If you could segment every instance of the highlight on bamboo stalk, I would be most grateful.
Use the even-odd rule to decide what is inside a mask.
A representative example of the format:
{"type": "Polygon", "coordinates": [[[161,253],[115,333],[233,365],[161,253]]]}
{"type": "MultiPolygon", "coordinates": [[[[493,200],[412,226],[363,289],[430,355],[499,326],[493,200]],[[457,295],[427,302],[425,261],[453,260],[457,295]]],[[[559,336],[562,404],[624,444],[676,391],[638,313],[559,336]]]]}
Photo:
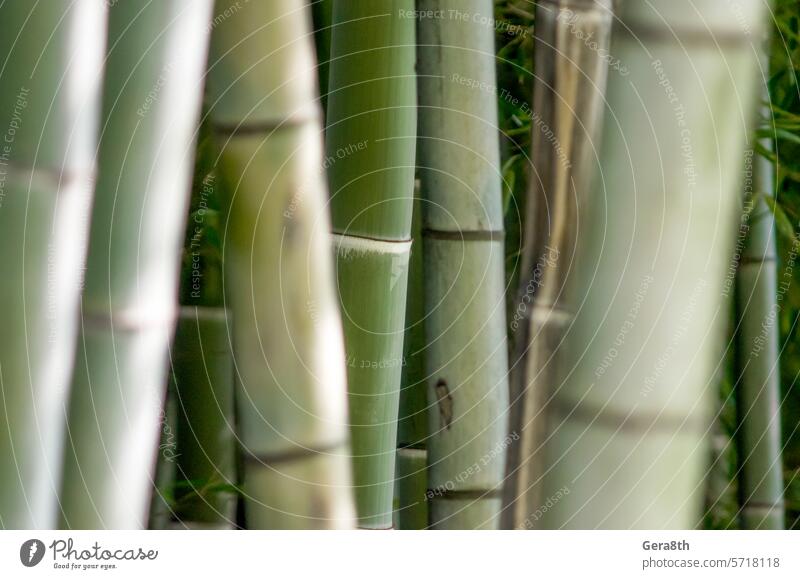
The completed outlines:
{"type": "Polygon", "coordinates": [[[109,6],[109,37],[99,151],[99,165],[82,308],[82,324],[70,403],[64,474],[61,497],[61,528],[84,529],[134,529],[147,527],[167,372],[168,354],[177,312],[178,267],[190,186],[212,4],[211,0],[168,0],[141,5],[122,1],[109,6]]]}
{"type": "Polygon", "coordinates": [[[228,195],[228,213],[223,219],[223,260],[226,305],[231,309],[236,376],[239,436],[245,465],[242,492],[247,528],[348,528],[354,524],[346,408],[345,359],[333,282],[333,271],[327,227],[326,190],[322,166],[321,127],[309,13],[305,0],[277,0],[248,4],[214,27],[209,67],[210,113],[220,153],[218,168],[228,195]]]}
{"type": "Polygon", "coordinates": [[[399,396],[400,392],[414,178],[416,124],[415,19],[403,16],[414,11],[413,0],[393,0],[383,3],[334,0],[326,142],[338,290],[343,320],[347,366],[355,493],[359,528],[384,529],[392,527],[393,497],[399,396]]]}
{"type": "Polygon", "coordinates": [[[418,30],[419,116],[419,160],[423,214],[426,371],[428,386],[428,471],[431,527],[437,529],[498,528],[501,484],[504,476],[508,429],[508,368],[505,313],[503,223],[496,93],[478,87],[496,87],[493,29],[480,22],[492,16],[493,3],[489,0],[424,0],[419,3],[419,11],[448,14],[458,9],[477,16],[467,19],[439,18],[421,19],[418,30]]]}
{"type": "Polygon", "coordinates": [[[735,16],[711,2],[691,2],[699,19],[686,20],[690,1],[622,2],[619,15],[622,24],[608,51],[627,66],[630,76],[609,75],[608,108],[600,151],[602,173],[593,182],[590,204],[579,212],[587,234],[579,243],[575,260],[579,273],[572,288],[583,300],[561,348],[562,379],[547,387],[543,465],[538,496],[551,504],[530,517],[532,526],[545,528],[693,528],[700,520],[714,369],[718,366],[724,313],[721,296],[735,231],[740,167],[746,132],[745,119],[752,117],[757,51],[753,44],[764,24],[764,6],[757,0],[741,3],[741,17],[755,36],[751,39],[735,16]]]}
{"type": "MultiPolygon", "coordinates": [[[[774,167],[768,158],[760,155],[755,157],[750,150],[748,158],[751,165],[753,187],[746,202],[747,232],[736,275],[736,295],[738,330],[738,345],[737,356],[739,379],[737,386],[737,402],[739,410],[738,438],[739,442],[740,480],[739,490],[742,526],[747,529],[784,529],[785,518],[781,428],[779,405],[780,397],[779,332],[776,317],[778,311],[776,230],[773,209],[776,186],[774,167]]],[[[759,141],[766,151],[773,151],[772,136],[767,136],[759,141]]],[[[762,113],[771,119],[769,107],[764,105],[762,113]]],[[[765,83],[762,97],[769,101],[769,94],[765,83]]]]}
{"type": "Polygon", "coordinates": [[[518,436],[510,442],[502,515],[504,528],[532,527],[537,512],[547,497],[541,495],[540,478],[549,464],[544,462],[541,448],[547,431],[545,406],[563,377],[558,371],[568,368],[572,349],[560,348],[583,298],[578,287],[569,285],[579,270],[576,260],[576,248],[582,229],[579,225],[579,210],[592,202],[590,187],[596,167],[609,66],[602,54],[608,54],[612,19],[612,0],[590,2],[564,0],[536,4],[535,69],[532,109],[538,120],[532,124],[533,169],[530,180],[520,272],[520,286],[515,295],[517,305],[511,327],[514,339],[511,385],[511,430],[518,436]],[[596,45],[588,46],[584,38],[591,38],[596,45]]]}
{"type": "Polygon", "coordinates": [[[9,0],[0,7],[0,116],[3,134],[0,152],[0,302],[0,417],[0,529],[54,528],[58,520],[58,495],[64,439],[64,416],[76,339],[82,266],[84,262],[95,159],[106,14],[101,0],[53,1],[35,4],[22,0],[9,0]]]}

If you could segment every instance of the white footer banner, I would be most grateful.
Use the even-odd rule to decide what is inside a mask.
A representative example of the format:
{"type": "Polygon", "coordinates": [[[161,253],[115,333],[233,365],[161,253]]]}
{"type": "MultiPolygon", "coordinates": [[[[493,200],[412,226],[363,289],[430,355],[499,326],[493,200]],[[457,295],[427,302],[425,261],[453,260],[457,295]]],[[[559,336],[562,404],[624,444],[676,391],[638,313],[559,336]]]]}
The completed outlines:
{"type": "Polygon", "coordinates": [[[503,579],[507,577],[575,577],[579,572],[617,577],[800,577],[800,533],[764,531],[506,531],[488,532],[294,531],[4,531],[0,532],[0,578],[79,577],[209,577],[337,577],[379,579],[419,577],[503,579]]]}

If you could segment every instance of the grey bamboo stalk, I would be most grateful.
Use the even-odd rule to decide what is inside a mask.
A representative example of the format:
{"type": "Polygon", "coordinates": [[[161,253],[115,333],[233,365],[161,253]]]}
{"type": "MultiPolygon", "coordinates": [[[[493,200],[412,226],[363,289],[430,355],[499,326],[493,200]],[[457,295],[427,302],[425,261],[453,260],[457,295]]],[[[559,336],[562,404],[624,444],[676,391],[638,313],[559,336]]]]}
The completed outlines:
{"type": "Polygon", "coordinates": [[[406,314],[406,336],[404,341],[400,400],[398,422],[398,440],[395,497],[395,527],[404,530],[414,530],[428,528],[428,505],[426,492],[428,487],[427,466],[427,399],[424,358],[425,352],[423,266],[423,250],[421,205],[418,194],[419,184],[418,179],[415,183],[415,193],[412,223],[412,248],[409,263],[409,275],[406,314]]]}
{"type": "Polygon", "coordinates": [[[733,249],[739,202],[736,194],[747,127],[743,119],[752,118],[758,46],[753,45],[764,26],[764,4],[759,0],[744,1],[737,16],[712,0],[660,0],[648,3],[622,2],[619,13],[620,25],[608,51],[628,69],[629,75],[610,74],[607,93],[608,107],[600,150],[601,172],[594,180],[588,206],[580,208],[581,237],[573,264],[577,272],[572,289],[582,302],[564,342],[560,380],[549,386],[543,454],[541,509],[529,515],[530,526],[545,528],[695,528],[702,513],[704,474],[708,465],[709,421],[713,413],[714,370],[719,363],[726,310],[722,303],[724,278],[733,249]]]}
{"type": "Polygon", "coordinates": [[[502,526],[506,528],[525,527],[546,497],[539,497],[537,482],[545,466],[538,451],[543,441],[545,417],[542,410],[558,380],[558,348],[579,306],[580,296],[568,292],[568,279],[576,272],[573,259],[578,236],[578,208],[588,203],[590,178],[595,166],[593,158],[600,133],[608,65],[601,55],[608,54],[612,20],[611,0],[594,1],[564,0],[539,2],[536,9],[535,66],[532,135],[533,163],[521,265],[520,286],[511,326],[514,338],[514,361],[511,382],[511,429],[520,436],[509,447],[502,526]],[[596,44],[589,47],[588,38],[596,44]]]}
{"type": "Polygon", "coordinates": [[[419,4],[420,11],[449,15],[459,11],[472,15],[469,19],[447,17],[421,20],[419,26],[418,70],[419,74],[419,162],[423,205],[426,365],[428,400],[428,445],[430,520],[433,529],[497,528],[501,504],[500,489],[504,475],[508,428],[508,363],[505,314],[503,220],[500,170],[493,27],[480,23],[493,17],[492,0],[423,0],[419,4]]]}
{"type": "Polygon", "coordinates": [[[224,233],[223,264],[227,299],[233,314],[234,359],[237,370],[239,425],[245,463],[243,490],[248,528],[347,528],[354,524],[346,410],[345,366],[340,320],[335,298],[321,142],[321,125],[310,22],[305,0],[275,0],[268,2],[253,2],[214,28],[209,80],[213,123],[222,150],[220,171],[231,197],[224,233]]]}
{"type": "Polygon", "coordinates": [[[172,361],[177,421],[176,448],[162,448],[162,453],[172,450],[176,466],[175,513],[179,523],[194,528],[231,529],[235,518],[236,496],[234,419],[233,414],[234,369],[229,334],[229,323],[225,308],[184,306],[180,312],[173,349],[172,361]]]}
{"type": "Polygon", "coordinates": [[[109,9],[109,47],[107,59],[97,190],[93,213],[82,311],[83,319],[69,412],[69,425],[62,496],[62,527],[130,529],[146,527],[167,373],[168,352],[176,318],[180,252],[188,202],[212,0],[168,0],[145,5],[117,1],[109,9]]]}
{"type": "MultiPolygon", "coordinates": [[[[739,324],[739,349],[737,357],[740,379],[737,390],[737,403],[739,411],[739,441],[741,516],[743,527],[749,529],[783,529],[785,524],[785,512],[783,496],[783,464],[781,459],[779,335],[778,323],[779,306],[777,300],[777,259],[774,216],[763,196],[775,197],[775,175],[772,163],[761,155],[753,159],[751,154],[755,198],[748,220],[749,227],[737,272],[736,302],[739,324]]],[[[764,139],[762,143],[767,150],[772,150],[771,139],[764,139]]],[[[770,98],[765,88],[765,99],[770,98]]]]}
{"type": "Polygon", "coordinates": [[[58,516],[58,496],[65,428],[64,417],[76,340],[82,267],[84,263],[94,170],[105,33],[105,9],[102,0],[52,1],[33,4],[24,0],[9,0],[0,5],[0,57],[4,62],[0,75],[0,243],[0,303],[0,371],[0,412],[3,424],[0,430],[0,529],[55,528],[58,516]]]}
{"type": "Polygon", "coordinates": [[[334,0],[326,140],[335,251],[337,258],[338,286],[345,333],[356,502],[360,528],[385,529],[392,526],[392,516],[399,395],[400,388],[414,177],[416,122],[415,25],[413,0],[393,0],[386,2],[354,2],[350,0],[334,0]]]}

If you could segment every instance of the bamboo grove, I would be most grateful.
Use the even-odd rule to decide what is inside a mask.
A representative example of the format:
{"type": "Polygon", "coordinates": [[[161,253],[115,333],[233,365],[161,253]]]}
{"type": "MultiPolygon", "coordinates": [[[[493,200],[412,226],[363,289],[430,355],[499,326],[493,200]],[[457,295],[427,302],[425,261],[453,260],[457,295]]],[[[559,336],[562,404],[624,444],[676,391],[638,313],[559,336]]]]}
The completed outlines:
{"type": "Polygon", "coordinates": [[[793,387],[800,372],[800,265],[800,156],[800,97],[793,58],[800,58],[800,14],[790,1],[741,0],[734,9],[715,0],[300,0],[6,1],[0,7],[0,422],[0,527],[7,529],[596,529],[789,528],[800,526],[800,397],[793,387]]]}

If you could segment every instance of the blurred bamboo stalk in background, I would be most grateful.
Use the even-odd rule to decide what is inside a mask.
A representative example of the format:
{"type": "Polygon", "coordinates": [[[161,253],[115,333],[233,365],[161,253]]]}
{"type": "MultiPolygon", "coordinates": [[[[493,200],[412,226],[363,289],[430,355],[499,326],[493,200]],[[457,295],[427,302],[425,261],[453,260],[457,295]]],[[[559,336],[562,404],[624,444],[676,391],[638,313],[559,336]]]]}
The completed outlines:
{"type": "Polygon", "coordinates": [[[415,25],[413,0],[393,0],[386,2],[354,2],[350,0],[334,0],[326,143],[334,243],[337,259],[338,286],[345,336],[356,503],[360,528],[385,529],[392,526],[399,396],[401,377],[415,164],[416,129],[415,25]]]}
{"type": "Polygon", "coordinates": [[[3,63],[0,79],[0,221],[0,304],[0,414],[4,418],[0,434],[0,529],[50,528],[56,527],[65,427],[64,418],[76,340],[80,290],[85,256],[94,172],[105,32],[105,3],[100,0],[54,0],[38,3],[21,0],[9,0],[0,5],[0,53],[3,63]]]}
{"type": "Polygon", "coordinates": [[[172,377],[174,381],[176,425],[175,448],[162,448],[162,453],[172,449],[176,466],[175,489],[175,515],[180,524],[199,529],[225,529],[234,526],[236,501],[235,440],[233,409],[234,401],[234,371],[227,312],[225,308],[183,306],[180,311],[172,353],[172,377]]]}
{"type": "Polygon", "coordinates": [[[310,14],[305,0],[272,0],[268,2],[251,2],[214,27],[209,78],[211,115],[220,150],[220,172],[231,198],[224,228],[223,255],[226,296],[234,317],[233,337],[238,389],[238,425],[245,461],[243,491],[248,528],[348,528],[354,523],[346,410],[345,366],[340,321],[335,299],[321,143],[321,120],[317,94],[310,14]]]}
{"type": "Polygon", "coordinates": [[[546,497],[540,495],[540,479],[546,467],[541,450],[546,432],[545,405],[560,383],[561,354],[559,349],[583,297],[570,289],[569,282],[576,273],[575,252],[581,232],[577,214],[590,202],[590,181],[594,173],[605,98],[605,89],[610,63],[607,58],[612,24],[612,0],[563,0],[539,2],[535,18],[535,66],[532,132],[533,166],[530,182],[517,309],[525,314],[511,323],[514,336],[511,382],[511,431],[518,434],[509,449],[502,521],[503,528],[529,528],[546,497]]]}
{"type": "MultiPolygon", "coordinates": [[[[741,516],[743,529],[783,529],[785,524],[780,402],[780,371],[779,306],[777,300],[777,260],[775,219],[767,199],[773,200],[776,188],[775,171],[772,161],[751,151],[752,177],[755,188],[747,222],[749,226],[736,277],[736,296],[738,324],[738,342],[737,357],[739,376],[737,402],[739,417],[739,441],[741,516]]],[[[773,151],[772,137],[767,137],[760,141],[767,151],[773,151]]],[[[762,95],[769,103],[769,94],[765,77],[762,95]]],[[[771,110],[767,104],[762,111],[771,122],[771,110]]]]}
{"type": "Polygon", "coordinates": [[[567,289],[582,302],[564,342],[559,382],[548,385],[544,444],[540,504],[529,520],[538,528],[695,528],[701,516],[703,476],[708,465],[709,420],[712,416],[714,372],[718,365],[726,311],[722,303],[724,279],[731,258],[736,229],[741,155],[753,110],[756,63],[765,11],[761,0],[741,1],[739,18],[712,0],[659,0],[651,3],[623,2],[609,53],[625,65],[630,75],[609,75],[608,108],[600,151],[602,171],[594,181],[588,205],[580,207],[579,222],[585,224],[574,260],[577,274],[567,289]]]}
{"type": "Polygon", "coordinates": [[[82,329],[73,382],[62,498],[62,528],[131,529],[146,528],[164,399],[169,348],[176,320],[180,252],[188,202],[202,92],[212,0],[164,0],[143,5],[129,2],[112,3],[109,10],[109,43],[106,67],[97,192],[93,209],[86,281],[82,305],[82,329]]]}
{"type": "Polygon", "coordinates": [[[428,471],[431,527],[437,529],[497,528],[501,504],[500,489],[504,477],[508,418],[508,367],[505,314],[503,221],[493,28],[480,21],[493,18],[492,0],[424,0],[418,3],[419,10],[445,16],[420,20],[418,56],[419,88],[419,166],[423,204],[426,369],[428,397],[428,471]],[[450,16],[460,11],[473,16],[467,19],[450,16]]]}

